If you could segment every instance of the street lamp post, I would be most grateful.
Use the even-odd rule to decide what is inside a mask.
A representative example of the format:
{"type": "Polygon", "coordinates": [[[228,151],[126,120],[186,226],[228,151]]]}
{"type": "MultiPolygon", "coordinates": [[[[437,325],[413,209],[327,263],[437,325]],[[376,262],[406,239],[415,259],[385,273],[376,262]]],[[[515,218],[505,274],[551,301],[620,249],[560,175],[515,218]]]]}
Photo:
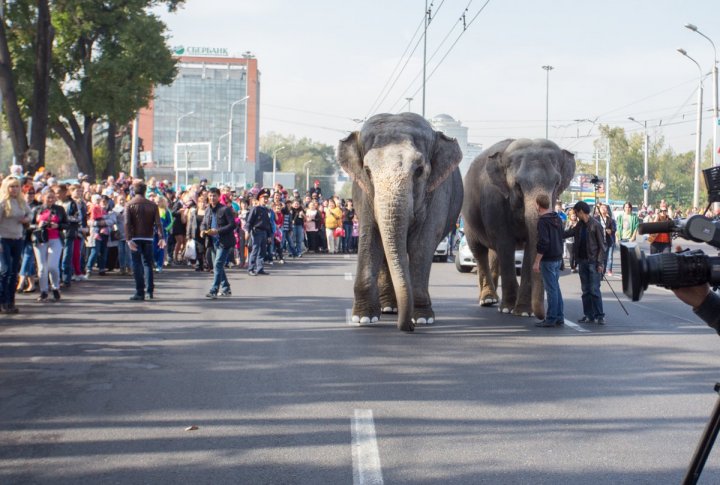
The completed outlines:
{"type": "Polygon", "coordinates": [[[413,99],[412,97],[406,97],[407,105],[407,111],[410,112],[411,112],[411,103],[413,99]]]}
{"type": "Polygon", "coordinates": [[[548,127],[549,125],[549,75],[550,71],[554,69],[552,65],[543,65],[542,69],[546,70],[546,113],[545,134],[545,138],[548,139],[549,133],[548,127]]]}
{"type": "Polygon", "coordinates": [[[275,186],[276,180],[276,167],[277,153],[282,150],[286,148],[285,146],[281,146],[273,151],[273,166],[272,179],[272,183],[273,191],[275,186]]]}
{"type": "Polygon", "coordinates": [[[647,129],[647,120],[641,123],[633,117],[629,117],[628,119],[644,127],[644,168],[643,191],[643,199],[645,207],[648,207],[649,189],[648,161],[649,139],[647,129]]]}
{"type": "Polygon", "coordinates": [[[713,72],[713,166],[717,166],[720,165],[720,161],[718,151],[720,148],[717,140],[720,121],[718,102],[718,59],[716,46],[712,40],[698,29],[695,25],[689,23],[685,25],[685,27],[697,33],[709,41],[712,45],[714,54],[713,72]]]}
{"type": "MultiPolygon", "coordinates": [[[[232,172],[232,153],[233,115],[233,110],[236,105],[249,99],[249,96],[246,96],[232,103],[230,107],[229,117],[228,132],[229,133],[228,138],[228,180],[231,176],[232,172]]],[[[247,133],[247,126],[245,126],[245,130],[247,133]]]]}
{"type": "Polygon", "coordinates": [[[303,168],[305,169],[306,173],[306,190],[309,190],[309,164],[312,163],[312,160],[309,160],[303,164],[303,168]]]}
{"type": "Polygon", "coordinates": [[[177,156],[177,145],[179,144],[180,128],[180,124],[181,120],[185,118],[194,114],[194,110],[179,116],[176,121],[176,136],[174,150],[175,177],[175,187],[179,187],[179,174],[177,156]]]}
{"type": "Polygon", "coordinates": [[[697,61],[693,58],[682,48],[678,48],[677,51],[690,60],[696,65],[699,71],[699,78],[697,112],[696,148],[693,191],[693,208],[698,208],[699,204],[699,185],[701,158],[701,152],[702,148],[701,144],[702,132],[702,112],[703,90],[703,74],[702,69],[697,61]]]}
{"type": "Polygon", "coordinates": [[[219,171],[220,167],[221,157],[221,145],[222,139],[230,135],[230,132],[228,132],[223,134],[218,138],[217,149],[216,151],[217,153],[216,157],[217,161],[216,169],[219,171]]]}

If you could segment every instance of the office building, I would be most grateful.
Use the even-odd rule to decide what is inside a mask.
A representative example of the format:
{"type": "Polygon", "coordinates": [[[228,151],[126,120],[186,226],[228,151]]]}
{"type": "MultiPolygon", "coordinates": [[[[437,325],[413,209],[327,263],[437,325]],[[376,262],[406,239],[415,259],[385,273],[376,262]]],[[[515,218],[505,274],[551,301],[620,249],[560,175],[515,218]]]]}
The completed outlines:
{"type": "Polygon", "coordinates": [[[468,128],[464,126],[458,121],[446,114],[438,114],[430,120],[431,124],[436,131],[441,131],[450,137],[457,139],[461,150],[463,154],[463,158],[459,167],[463,178],[468,170],[472,162],[482,151],[482,145],[471,143],[468,142],[468,128]]]}

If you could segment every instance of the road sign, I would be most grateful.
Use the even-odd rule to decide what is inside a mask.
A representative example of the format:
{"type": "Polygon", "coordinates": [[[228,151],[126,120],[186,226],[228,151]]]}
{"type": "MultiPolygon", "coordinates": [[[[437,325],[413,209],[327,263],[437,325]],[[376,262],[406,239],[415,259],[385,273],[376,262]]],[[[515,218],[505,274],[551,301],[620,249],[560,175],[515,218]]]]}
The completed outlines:
{"type": "Polygon", "coordinates": [[[646,180],[645,182],[643,182],[642,186],[643,190],[648,190],[649,188],[649,184],[646,180]]]}

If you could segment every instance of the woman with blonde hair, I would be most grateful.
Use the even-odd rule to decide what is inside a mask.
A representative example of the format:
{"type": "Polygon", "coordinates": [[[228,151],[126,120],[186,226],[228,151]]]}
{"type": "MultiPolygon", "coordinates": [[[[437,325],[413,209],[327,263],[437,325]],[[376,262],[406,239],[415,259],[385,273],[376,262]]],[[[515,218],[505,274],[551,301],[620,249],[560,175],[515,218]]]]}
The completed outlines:
{"type": "Polygon", "coordinates": [[[21,191],[19,180],[14,177],[5,177],[0,185],[0,313],[19,313],[15,303],[15,294],[25,238],[24,225],[30,223],[31,211],[21,191]]]}

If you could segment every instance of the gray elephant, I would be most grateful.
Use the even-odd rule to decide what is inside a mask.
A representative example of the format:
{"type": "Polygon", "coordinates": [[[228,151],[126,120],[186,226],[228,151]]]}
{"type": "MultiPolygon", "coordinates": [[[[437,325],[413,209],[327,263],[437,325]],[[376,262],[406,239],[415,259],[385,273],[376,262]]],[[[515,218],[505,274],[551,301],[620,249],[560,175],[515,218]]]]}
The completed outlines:
{"type": "Polygon", "coordinates": [[[354,288],[353,321],[362,324],[377,322],[382,313],[398,313],[397,327],[404,331],[413,331],[416,323],[434,324],[435,317],[428,292],[429,278],[435,248],[456,222],[462,206],[463,192],[462,179],[458,168],[462,155],[457,141],[435,131],[423,117],[413,113],[375,115],[365,122],[360,132],[354,132],[340,142],[338,150],[339,163],[353,180],[353,198],[360,223],[357,272],[354,288]]]}
{"type": "Polygon", "coordinates": [[[465,178],[465,199],[462,212],[465,222],[466,240],[477,261],[481,305],[488,306],[498,302],[497,289],[498,266],[502,284],[502,299],[498,311],[527,316],[533,314],[539,318],[544,318],[544,290],[540,274],[531,271],[536,254],[538,216],[535,201],[537,195],[546,193],[552,202],[566,189],[575,173],[575,161],[573,153],[561,149],[551,141],[543,139],[508,139],[494,145],[481,153],[472,163],[465,178]],[[525,249],[519,288],[515,272],[514,255],[515,249],[525,249]]]}

